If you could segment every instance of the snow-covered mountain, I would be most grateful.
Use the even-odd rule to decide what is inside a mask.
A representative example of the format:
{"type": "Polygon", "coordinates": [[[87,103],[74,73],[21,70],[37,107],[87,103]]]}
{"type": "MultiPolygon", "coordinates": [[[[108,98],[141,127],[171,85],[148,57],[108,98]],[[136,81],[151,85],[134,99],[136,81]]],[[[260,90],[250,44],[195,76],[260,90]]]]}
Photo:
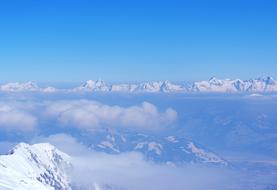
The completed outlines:
{"type": "Polygon", "coordinates": [[[232,79],[219,80],[214,77],[207,81],[202,81],[193,83],[191,90],[191,91],[196,92],[277,92],[277,82],[271,77],[260,78],[248,80],[244,80],[244,81],[239,79],[231,80],[232,79]]]}
{"type": "Polygon", "coordinates": [[[181,85],[174,84],[167,81],[149,82],[140,83],[136,84],[108,84],[101,80],[93,81],[94,80],[89,80],[79,87],[75,88],[74,91],[80,91],[107,92],[109,91],[114,92],[181,92],[185,90],[181,87],[181,85]]]}
{"type": "Polygon", "coordinates": [[[158,82],[149,82],[138,84],[134,91],[137,92],[183,92],[186,90],[180,85],[174,84],[170,82],[166,81],[160,81],[158,82]]]}
{"type": "Polygon", "coordinates": [[[227,166],[229,163],[214,153],[199,145],[184,138],[178,138],[174,136],[153,136],[145,134],[139,133],[126,133],[114,131],[108,131],[104,132],[99,132],[89,139],[91,148],[97,151],[105,152],[111,154],[116,154],[133,151],[141,152],[147,159],[155,162],[160,163],[178,165],[186,164],[190,163],[205,164],[217,166],[227,166]]]}
{"type": "Polygon", "coordinates": [[[71,184],[70,174],[74,169],[73,158],[57,149],[52,145],[48,143],[43,143],[31,145],[24,143],[20,143],[6,155],[0,155],[0,190],[127,190],[124,188],[116,186],[118,185],[102,184],[94,183],[93,181],[85,186],[78,184],[71,184]]]}
{"type": "Polygon", "coordinates": [[[80,92],[113,92],[136,93],[195,93],[199,92],[204,93],[266,93],[277,92],[277,82],[272,77],[268,77],[246,80],[237,79],[233,80],[229,79],[225,79],[223,80],[213,77],[209,80],[205,81],[200,81],[189,83],[178,83],[178,84],[167,81],[160,81],[136,83],[109,84],[101,80],[89,80],[80,86],[72,89],[57,89],[53,87],[49,87],[43,88],[39,87],[36,83],[31,82],[23,83],[11,83],[0,85],[0,91],[5,92],[55,92],[59,91],[80,92]]]}
{"type": "Polygon", "coordinates": [[[110,85],[107,85],[104,81],[100,80],[95,81],[91,80],[86,81],[82,86],[76,88],[75,90],[81,90],[96,91],[110,91],[111,89],[110,85]]]}
{"type": "Polygon", "coordinates": [[[247,93],[256,92],[277,92],[277,82],[271,77],[267,77],[247,80],[235,79],[236,80],[227,79],[221,80],[214,77],[207,81],[199,81],[191,83],[175,84],[168,81],[160,81],[148,82],[133,84],[108,84],[103,81],[99,80],[95,81],[90,80],[86,82],[80,87],[75,88],[75,91],[100,91],[105,92],[109,91],[114,92],[121,92],[152,93],[162,92],[165,93],[186,93],[193,92],[216,93],[234,93],[243,92],[247,93]]]}
{"type": "Polygon", "coordinates": [[[45,143],[30,145],[24,143],[20,143],[12,150],[11,150],[9,154],[0,156],[0,190],[10,190],[14,189],[27,190],[55,190],[70,190],[69,182],[68,178],[66,174],[66,170],[71,168],[71,158],[66,154],[60,151],[53,146],[47,143],[45,143]]]}

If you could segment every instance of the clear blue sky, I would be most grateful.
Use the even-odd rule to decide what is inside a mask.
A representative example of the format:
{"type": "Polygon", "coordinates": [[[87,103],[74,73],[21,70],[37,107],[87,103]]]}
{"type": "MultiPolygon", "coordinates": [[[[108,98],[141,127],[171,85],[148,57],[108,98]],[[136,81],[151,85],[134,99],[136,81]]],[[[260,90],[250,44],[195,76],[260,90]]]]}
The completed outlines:
{"type": "Polygon", "coordinates": [[[0,81],[17,81],[60,82],[65,81],[70,82],[101,78],[108,81],[129,81],[166,79],[176,81],[207,79],[212,76],[235,78],[239,77],[244,79],[258,76],[271,75],[277,79],[277,2],[273,0],[186,0],[179,1],[169,0],[79,0],[1,0],[0,5],[0,81]]]}

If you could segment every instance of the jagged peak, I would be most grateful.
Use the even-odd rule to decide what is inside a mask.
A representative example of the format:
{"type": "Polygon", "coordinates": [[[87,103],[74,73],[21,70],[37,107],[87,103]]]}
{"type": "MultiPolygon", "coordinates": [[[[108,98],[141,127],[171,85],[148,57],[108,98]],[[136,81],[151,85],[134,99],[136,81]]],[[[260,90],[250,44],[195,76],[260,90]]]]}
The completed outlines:
{"type": "Polygon", "coordinates": [[[107,86],[105,82],[103,80],[99,79],[97,80],[87,80],[82,86],[82,87],[87,88],[103,87],[107,86]]]}
{"type": "Polygon", "coordinates": [[[222,80],[217,79],[216,77],[212,77],[209,79],[209,83],[213,85],[221,85],[222,84],[222,80]]]}
{"type": "MultiPolygon", "coordinates": [[[[0,164],[0,174],[9,180],[4,182],[5,187],[17,187],[15,189],[19,189],[22,185],[22,179],[24,179],[26,187],[21,189],[70,189],[69,179],[67,175],[66,171],[72,167],[71,160],[70,156],[60,151],[54,146],[48,143],[43,143],[35,144],[31,145],[26,143],[19,143],[10,151],[8,155],[0,156],[0,164]],[[6,168],[11,173],[4,173],[6,168]],[[15,172],[18,176],[12,176],[15,172]],[[1,173],[1,169],[4,169],[4,172],[1,173]]],[[[13,189],[15,188],[7,188],[9,189],[13,189]]]]}

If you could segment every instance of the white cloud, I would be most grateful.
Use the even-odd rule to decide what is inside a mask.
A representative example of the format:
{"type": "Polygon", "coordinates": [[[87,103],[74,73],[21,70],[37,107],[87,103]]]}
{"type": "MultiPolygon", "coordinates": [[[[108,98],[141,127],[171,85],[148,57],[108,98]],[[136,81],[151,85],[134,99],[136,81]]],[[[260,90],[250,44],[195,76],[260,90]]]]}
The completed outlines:
{"type": "Polygon", "coordinates": [[[10,131],[31,131],[35,129],[41,121],[48,121],[53,122],[57,121],[59,126],[66,126],[75,127],[91,131],[100,129],[103,127],[119,127],[137,130],[148,130],[153,131],[162,129],[174,123],[177,118],[177,112],[170,108],[167,109],[163,112],[158,110],[157,107],[150,103],[144,102],[140,105],[125,107],[118,106],[116,105],[112,106],[100,103],[100,102],[85,100],[70,100],[66,101],[62,100],[56,101],[45,101],[39,102],[33,99],[20,101],[12,101],[0,102],[0,129],[10,131]],[[46,114],[46,119],[42,116],[46,114]]]}
{"type": "Polygon", "coordinates": [[[44,142],[50,143],[58,148],[63,151],[70,155],[84,155],[88,153],[88,148],[79,142],[74,138],[71,136],[70,135],[61,133],[62,134],[54,134],[47,137],[42,137],[42,136],[32,139],[31,143],[46,143],[44,142]]]}
{"type": "Polygon", "coordinates": [[[37,121],[36,117],[35,117],[26,110],[19,105],[11,103],[2,103],[4,102],[0,103],[0,129],[3,129],[8,131],[12,130],[25,131],[30,131],[34,130],[35,126],[37,125],[37,121]]]}
{"type": "Polygon", "coordinates": [[[112,106],[106,105],[95,101],[81,100],[71,101],[64,101],[48,102],[46,106],[46,115],[55,118],[62,124],[66,126],[75,126],[89,130],[94,130],[98,129],[103,126],[118,126],[132,129],[151,130],[157,130],[169,125],[173,123],[177,118],[177,112],[169,107],[165,112],[160,112],[154,105],[147,102],[142,103],[141,105],[132,106],[128,107],[112,106]]]}

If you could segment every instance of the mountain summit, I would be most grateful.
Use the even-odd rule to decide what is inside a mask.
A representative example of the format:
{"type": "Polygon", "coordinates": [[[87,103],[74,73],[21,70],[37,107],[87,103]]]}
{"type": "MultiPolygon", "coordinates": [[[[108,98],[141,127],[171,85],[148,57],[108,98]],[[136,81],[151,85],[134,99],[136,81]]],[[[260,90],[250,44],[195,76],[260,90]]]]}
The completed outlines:
{"type": "Polygon", "coordinates": [[[32,190],[47,190],[60,189],[65,190],[70,189],[69,181],[66,175],[66,170],[71,167],[71,158],[66,154],[60,151],[53,146],[47,143],[37,144],[31,145],[24,143],[19,143],[15,148],[10,151],[8,155],[0,155],[0,189],[9,189],[32,190]]]}

